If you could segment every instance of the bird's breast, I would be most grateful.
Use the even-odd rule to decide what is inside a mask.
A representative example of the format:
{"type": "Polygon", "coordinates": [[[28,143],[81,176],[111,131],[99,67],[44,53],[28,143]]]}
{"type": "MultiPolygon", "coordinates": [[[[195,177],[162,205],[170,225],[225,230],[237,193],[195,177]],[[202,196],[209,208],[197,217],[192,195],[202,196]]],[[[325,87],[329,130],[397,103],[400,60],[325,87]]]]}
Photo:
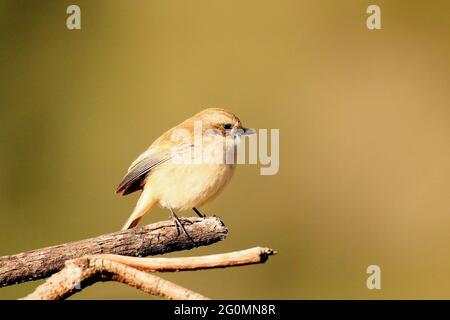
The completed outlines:
{"type": "Polygon", "coordinates": [[[187,210],[201,205],[215,198],[223,189],[234,173],[235,165],[229,164],[187,164],[167,163],[156,170],[149,176],[145,188],[151,188],[152,192],[159,200],[160,204],[164,207],[170,207],[181,210],[187,210]]]}

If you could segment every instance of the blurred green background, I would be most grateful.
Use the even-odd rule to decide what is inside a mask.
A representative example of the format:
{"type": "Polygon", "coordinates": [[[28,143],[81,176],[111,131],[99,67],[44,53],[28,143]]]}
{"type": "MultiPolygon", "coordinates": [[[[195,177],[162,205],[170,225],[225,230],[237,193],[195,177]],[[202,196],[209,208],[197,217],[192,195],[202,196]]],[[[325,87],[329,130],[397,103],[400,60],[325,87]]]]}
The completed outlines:
{"type": "MultiPolygon", "coordinates": [[[[274,176],[261,176],[257,165],[241,165],[223,195],[202,210],[221,217],[231,232],[226,242],[174,255],[218,253],[261,245],[273,247],[280,253],[266,264],[232,269],[170,274],[161,276],[213,298],[280,298],[299,299],[322,298],[450,298],[450,1],[408,1],[262,0],[45,1],[0,0],[0,256],[119,230],[134,206],[138,194],[122,198],[113,193],[131,161],[165,130],[206,107],[226,107],[238,114],[246,127],[280,129],[280,172],[274,176]],[[67,5],[75,3],[82,8],[82,31],[68,31],[65,26],[67,5]],[[382,30],[372,32],[366,28],[366,7],[375,2],[382,10],[382,30]],[[382,269],[382,290],[366,289],[366,268],[375,263],[382,269]]],[[[149,299],[147,295],[118,283],[97,284],[76,295],[72,299],[149,299]]],[[[32,291],[41,282],[32,282],[0,289],[0,298],[18,298],[32,291]]],[[[159,208],[144,218],[145,224],[168,218],[169,213],[159,208]]]]}

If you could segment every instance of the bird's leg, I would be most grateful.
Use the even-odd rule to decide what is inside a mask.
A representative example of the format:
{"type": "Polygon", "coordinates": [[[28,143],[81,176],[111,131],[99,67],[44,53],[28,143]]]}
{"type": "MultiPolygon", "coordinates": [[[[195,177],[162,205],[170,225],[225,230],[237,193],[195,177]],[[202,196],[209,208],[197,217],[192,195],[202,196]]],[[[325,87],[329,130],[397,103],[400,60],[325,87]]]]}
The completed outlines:
{"type": "Polygon", "coordinates": [[[206,215],[202,214],[198,209],[194,207],[193,209],[196,214],[201,218],[206,218],[206,215]]]}
{"type": "Polygon", "coordinates": [[[174,223],[177,228],[178,236],[180,233],[179,227],[180,228],[186,236],[193,242],[195,243],[195,242],[187,232],[176,214],[175,214],[174,210],[170,207],[169,207],[171,214],[172,218],[174,221],[174,223]]]}

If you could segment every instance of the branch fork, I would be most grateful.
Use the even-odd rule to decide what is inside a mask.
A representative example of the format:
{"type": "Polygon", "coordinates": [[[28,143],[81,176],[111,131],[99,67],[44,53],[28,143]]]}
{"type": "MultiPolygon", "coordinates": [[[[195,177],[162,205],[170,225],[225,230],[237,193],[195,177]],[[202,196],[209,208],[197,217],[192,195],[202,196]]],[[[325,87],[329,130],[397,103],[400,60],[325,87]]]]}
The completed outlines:
{"type": "Polygon", "coordinates": [[[277,252],[269,248],[257,247],[228,253],[191,257],[139,257],[189,249],[203,245],[208,245],[225,239],[228,231],[220,219],[216,217],[202,218],[182,218],[183,223],[191,239],[179,233],[172,221],[164,221],[141,227],[104,235],[98,237],[35,250],[15,255],[0,257],[0,287],[51,276],[33,292],[22,299],[31,300],[54,300],[67,298],[86,287],[100,281],[118,281],[152,295],[168,299],[204,300],[209,298],[150,273],[157,272],[189,271],[240,266],[262,263],[277,252]]]}

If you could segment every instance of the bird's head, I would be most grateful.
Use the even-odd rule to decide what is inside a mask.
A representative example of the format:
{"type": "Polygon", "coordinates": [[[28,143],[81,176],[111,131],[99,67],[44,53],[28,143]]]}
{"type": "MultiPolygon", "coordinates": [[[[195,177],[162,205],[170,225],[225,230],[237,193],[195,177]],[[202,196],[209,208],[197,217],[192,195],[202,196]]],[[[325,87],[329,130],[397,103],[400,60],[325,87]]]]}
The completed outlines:
{"type": "Polygon", "coordinates": [[[250,135],[254,133],[254,130],[243,127],[239,118],[233,113],[227,110],[220,108],[208,108],[198,113],[192,117],[192,121],[201,121],[202,125],[204,131],[208,129],[213,132],[215,131],[225,136],[226,134],[234,136],[250,135]]]}

